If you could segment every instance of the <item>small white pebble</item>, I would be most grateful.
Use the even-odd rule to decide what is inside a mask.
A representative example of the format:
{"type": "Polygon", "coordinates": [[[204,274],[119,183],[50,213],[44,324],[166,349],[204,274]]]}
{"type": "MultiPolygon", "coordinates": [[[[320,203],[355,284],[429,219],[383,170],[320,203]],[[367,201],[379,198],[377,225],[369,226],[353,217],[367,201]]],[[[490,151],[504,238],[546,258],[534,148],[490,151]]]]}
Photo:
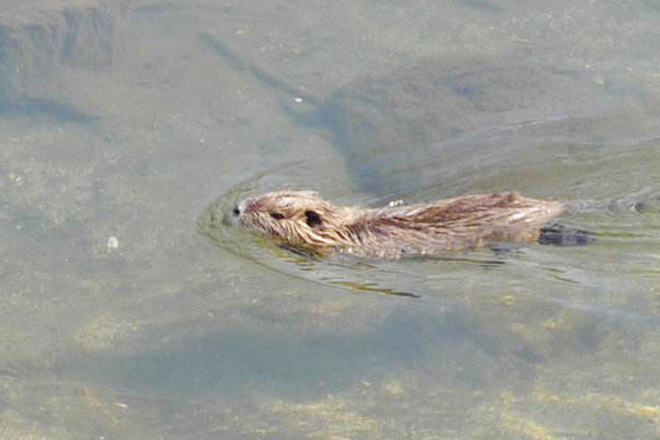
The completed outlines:
{"type": "Polygon", "coordinates": [[[11,172],[7,175],[7,179],[19,187],[23,186],[24,182],[24,178],[20,175],[17,174],[13,172],[11,172]]]}
{"type": "Polygon", "coordinates": [[[107,241],[107,248],[109,251],[113,250],[118,249],[119,245],[119,242],[117,237],[115,236],[110,236],[107,241]]]}
{"type": "Polygon", "coordinates": [[[297,103],[302,103],[303,101],[303,99],[299,97],[297,97],[293,100],[297,103]]]}

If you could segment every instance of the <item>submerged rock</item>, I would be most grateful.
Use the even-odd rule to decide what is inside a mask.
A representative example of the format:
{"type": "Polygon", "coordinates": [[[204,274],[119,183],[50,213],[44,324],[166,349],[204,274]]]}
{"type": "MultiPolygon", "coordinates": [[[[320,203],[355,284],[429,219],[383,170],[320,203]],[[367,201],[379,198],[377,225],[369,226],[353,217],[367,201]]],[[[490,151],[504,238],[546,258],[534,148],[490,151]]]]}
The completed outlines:
{"type": "Polygon", "coordinates": [[[126,1],[94,0],[65,1],[38,0],[27,2],[17,2],[4,7],[0,19],[0,109],[23,107],[29,108],[39,104],[64,107],[64,103],[58,101],[55,79],[65,67],[77,69],[100,69],[110,65],[114,55],[116,26],[126,1]]]}
{"type": "Polygon", "coordinates": [[[628,72],[562,68],[556,65],[504,55],[486,55],[482,57],[438,56],[418,60],[386,72],[369,73],[325,96],[319,96],[292,85],[259,67],[234,51],[213,35],[203,34],[199,38],[223,60],[239,70],[250,72],[264,87],[280,93],[289,102],[305,102],[304,111],[285,104],[287,113],[302,125],[328,131],[335,147],[341,154],[351,175],[360,188],[377,195],[399,194],[455,179],[458,174],[478,167],[480,172],[516,167],[532,157],[536,161],[554,145],[597,145],[640,137],[654,137],[657,133],[657,107],[660,97],[653,87],[628,72]]]}
{"type": "Polygon", "coordinates": [[[548,150],[540,144],[552,142],[590,144],[603,143],[615,139],[629,139],[642,133],[655,132],[654,117],[640,114],[645,102],[659,99],[631,78],[619,78],[612,74],[608,82],[618,84],[619,94],[601,85],[594,73],[577,70],[560,70],[551,66],[504,58],[468,59],[445,59],[438,57],[403,66],[387,74],[370,75],[340,89],[325,100],[324,114],[349,169],[363,187],[377,194],[417,188],[451,178],[448,174],[472,168],[476,162],[500,170],[532,156],[533,149],[548,150]]]}

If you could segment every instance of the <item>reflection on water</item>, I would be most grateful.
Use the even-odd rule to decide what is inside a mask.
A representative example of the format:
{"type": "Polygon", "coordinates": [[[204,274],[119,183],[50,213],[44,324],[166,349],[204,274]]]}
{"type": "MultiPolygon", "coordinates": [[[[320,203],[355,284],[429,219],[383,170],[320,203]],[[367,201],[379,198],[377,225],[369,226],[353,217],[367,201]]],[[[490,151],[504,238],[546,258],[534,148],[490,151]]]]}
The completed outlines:
{"type": "Polygon", "coordinates": [[[651,439],[660,436],[660,227],[660,151],[657,34],[660,16],[651,2],[574,4],[467,1],[420,5],[357,1],[305,6],[281,2],[148,1],[11,3],[0,10],[0,131],[0,287],[0,438],[229,438],[362,438],[651,439]],[[486,251],[395,261],[311,258],[222,223],[222,216],[242,197],[284,187],[313,189],[337,204],[382,206],[395,199],[411,204],[466,193],[517,190],[530,196],[568,200],[573,208],[560,223],[592,232],[597,241],[585,247],[526,246],[497,253],[486,251]]]}

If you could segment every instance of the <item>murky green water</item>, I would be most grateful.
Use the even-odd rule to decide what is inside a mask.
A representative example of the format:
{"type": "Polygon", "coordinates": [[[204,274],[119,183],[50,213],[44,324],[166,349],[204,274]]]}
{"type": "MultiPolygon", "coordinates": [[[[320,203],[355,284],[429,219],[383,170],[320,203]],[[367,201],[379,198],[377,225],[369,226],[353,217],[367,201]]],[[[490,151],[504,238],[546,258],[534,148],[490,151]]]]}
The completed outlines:
{"type": "Polygon", "coordinates": [[[660,102],[660,9],[651,1],[578,3],[460,1],[435,4],[367,1],[338,3],[174,1],[88,2],[10,3],[0,13],[0,182],[0,438],[15,439],[304,439],[474,439],[652,439],[660,436],[660,102]],[[410,203],[467,193],[515,189],[530,196],[570,200],[575,208],[561,223],[591,231],[597,242],[585,247],[530,246],[498,255],[488,251],[400,261],[317,260],[295,254],[215,220],[241,196],[284,187],[315,189],[338,204],[378,205],[400,199],[410,203]]]}

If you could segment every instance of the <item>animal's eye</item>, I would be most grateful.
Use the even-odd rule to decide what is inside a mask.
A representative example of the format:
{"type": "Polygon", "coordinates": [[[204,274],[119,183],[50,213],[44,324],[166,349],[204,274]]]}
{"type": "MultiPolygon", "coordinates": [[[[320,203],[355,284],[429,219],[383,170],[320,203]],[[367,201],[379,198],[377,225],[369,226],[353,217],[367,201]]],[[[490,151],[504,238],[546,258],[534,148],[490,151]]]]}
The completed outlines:
{"type": "Polygon", "coordinates": [[[284,215],[278,212],[272,211],[271,213],[270,211],[270,216],[274,219],[279,220],[284,218],[284,215]]]}
{"type": "Polygon", "coordinates": [[[309,211],[305,211],[306,222],[310,227],[314,227],[322,224],[322,220],[319,214],[315,211],[307,210],[309,211]]]}
{"type": "Polygon", "coordinates": [[[240,210],[237,205],[233,209],[233,214],[236,218],[237,217],[240,215],[240,210]]]}

